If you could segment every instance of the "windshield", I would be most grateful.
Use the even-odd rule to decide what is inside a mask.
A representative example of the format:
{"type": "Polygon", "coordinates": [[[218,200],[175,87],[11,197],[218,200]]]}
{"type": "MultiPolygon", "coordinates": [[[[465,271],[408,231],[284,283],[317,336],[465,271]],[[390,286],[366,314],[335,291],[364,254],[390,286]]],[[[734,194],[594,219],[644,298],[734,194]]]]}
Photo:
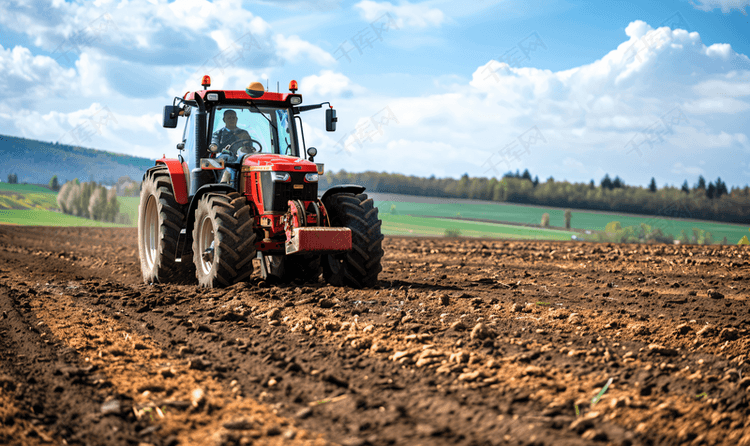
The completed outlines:
{"type": "Polygon", "coordinates": [[[220,150],[238,140],[245,140],[250,139],[254,141],[253,148],[255,152],[281,154],[294,156],[298,153],[291,135],[289,113],[287,109],[247,106],[219,106],[214,108],[212,122],[211,144],[218,144],[220,150]]]}

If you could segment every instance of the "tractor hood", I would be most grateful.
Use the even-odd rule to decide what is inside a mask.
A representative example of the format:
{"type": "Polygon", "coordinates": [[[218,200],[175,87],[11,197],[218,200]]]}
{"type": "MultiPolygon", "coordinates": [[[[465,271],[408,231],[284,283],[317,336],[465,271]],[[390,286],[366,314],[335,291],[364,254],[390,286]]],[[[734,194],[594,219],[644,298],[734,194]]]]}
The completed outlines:
{"type": "Polygon", "coordinates": [[[256,171],[296,172],[308,173],[313,172],[317,172],[317,164],[304,159],[290,156],[274,154],[257,154],[246,157],[243,162],[243,170],[256,171]]]}

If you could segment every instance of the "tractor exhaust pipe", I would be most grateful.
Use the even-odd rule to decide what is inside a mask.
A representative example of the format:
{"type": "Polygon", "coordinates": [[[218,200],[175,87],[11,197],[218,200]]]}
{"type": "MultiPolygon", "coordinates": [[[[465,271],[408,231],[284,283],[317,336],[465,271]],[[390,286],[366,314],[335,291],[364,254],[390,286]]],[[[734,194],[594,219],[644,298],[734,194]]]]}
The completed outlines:
{"type": "Polygon", "coordinates": [[[189,195],[194,196],[199,188],[204,185],[201,179],[204,173],[200,167],[200,162],[201,158],[206,156],[207,152],[207,138],[206,134],[207,122],[207,111],[203,99],[197,93],[193,96],[198,106],[198,110],[195,116],[195,152],[194,167],[191,173],[190,190],[189,195]]]}

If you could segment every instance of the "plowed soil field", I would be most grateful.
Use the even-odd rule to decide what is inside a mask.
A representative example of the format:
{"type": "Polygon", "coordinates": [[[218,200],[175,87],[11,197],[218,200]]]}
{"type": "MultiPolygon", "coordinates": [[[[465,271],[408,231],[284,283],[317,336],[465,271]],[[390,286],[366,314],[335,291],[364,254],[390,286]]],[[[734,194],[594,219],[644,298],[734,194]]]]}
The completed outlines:
{"type": "Polygon", "coordinates": [[[56,228],[2,226],[0,230],[0,444],[216,445],[249,444],[435,445],[700,444],[750,445],[750,334],[750,250],[732,246],[603,245],[575,243],[405,238],[385,238],[384,270],[375,289],[334,288],[321,283],[273,285],[258,278],[226,289],[206,291],[190,285],[142,285],[134,229],[56,228]]]}

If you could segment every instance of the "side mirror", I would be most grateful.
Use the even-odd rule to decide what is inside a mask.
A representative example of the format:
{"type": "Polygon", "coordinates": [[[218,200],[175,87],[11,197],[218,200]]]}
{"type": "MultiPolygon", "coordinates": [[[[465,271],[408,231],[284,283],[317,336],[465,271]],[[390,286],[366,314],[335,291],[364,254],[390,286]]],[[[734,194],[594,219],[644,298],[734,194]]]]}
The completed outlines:
{"type": "Polygon", "coordinates": [[[336,130],[336,126],[337,118],[335,109],[331,108],[327,109],[326,110],[326,130],[330,132],[334,131],[336,130]]]}
{"type": "Polygon", "coordinates": [[[164,107],[163,126],[165,128],[176,128],[177,126],[178,119],[180,108],[177,106],[170,106],[168,105],[164,107]]]}

